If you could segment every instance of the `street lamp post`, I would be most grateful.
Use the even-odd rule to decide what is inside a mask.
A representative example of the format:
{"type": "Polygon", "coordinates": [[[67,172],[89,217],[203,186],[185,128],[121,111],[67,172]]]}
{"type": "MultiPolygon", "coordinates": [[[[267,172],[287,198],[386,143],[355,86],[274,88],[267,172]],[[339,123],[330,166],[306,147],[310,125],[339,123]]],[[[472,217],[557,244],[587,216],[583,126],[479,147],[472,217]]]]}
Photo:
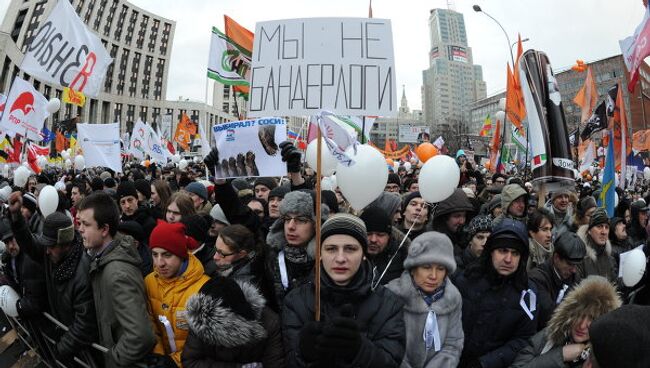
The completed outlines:
{"type": "MultiPolygon", "coordinates": [[[[515,42],[513,42],[510,47],[511,51],[517,43],[517,41],[515,42]]],[[[521,40],[522,43],[526,42],[530,40],[529,38],[523,38],[525,39],[521,40]]]]}
{"type": "MultiPolygon", "coordinates": [[[[487,16],[495,22],[496,22],[503,32],[507,40],[509,46],[512,44],[507,33],[499,21],[498,21],[493,17],[484,11],[483,11],[479,5],[473,5],[473,10],[476,12],[481,12],[487,16]]],[[[510,46],[508,50],[509,50],[513,67],[514,67],[514,58],[513,54],[512,49],[510,46]]]]}

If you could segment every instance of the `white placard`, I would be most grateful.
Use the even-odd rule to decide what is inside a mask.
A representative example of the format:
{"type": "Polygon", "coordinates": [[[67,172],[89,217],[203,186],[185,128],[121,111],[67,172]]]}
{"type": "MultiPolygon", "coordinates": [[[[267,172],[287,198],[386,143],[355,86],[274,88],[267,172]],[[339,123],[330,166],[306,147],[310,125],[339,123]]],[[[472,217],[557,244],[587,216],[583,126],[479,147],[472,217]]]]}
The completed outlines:
{"type": "Polygon", "coordinates": [[[84,155],[86,167],[107,167],[117,172],[122,172],[119,127],[119,123],[113,123],[109,124],[77,124],[78,138],[84,155]]]}
{"type": "Polygon", "coordinates": [[[398,130],[398,141],[402,143],[422,143],[423,139],[423,134],[421,133],[426,133],[428,138],[427,137],[426,141],[430,141],[430,130],[428,126],[423,126],[399,125],[398,130]]]}
{"type": "Polygon", "coordinates": [[[215,178],[273,176],[287,176],[286,162],[282,162],[281,151],[278,145],[287,139],[286,120],[279,118],[261,118],[259,119],[230,122],[212,126],[213,135],[219,154],[220,164],[215,173],[215,178]]]}
{"type": "Polygon", "coordinates": [[[248,117],[314,115],[324,110],[337,114],[359,116],[365,115],[380,116],[396,116],[398,99],[396,93],[392,30],[390,20],[358,18],[312,18],[270,21],[257,23],[253,48],[248,117]]]}

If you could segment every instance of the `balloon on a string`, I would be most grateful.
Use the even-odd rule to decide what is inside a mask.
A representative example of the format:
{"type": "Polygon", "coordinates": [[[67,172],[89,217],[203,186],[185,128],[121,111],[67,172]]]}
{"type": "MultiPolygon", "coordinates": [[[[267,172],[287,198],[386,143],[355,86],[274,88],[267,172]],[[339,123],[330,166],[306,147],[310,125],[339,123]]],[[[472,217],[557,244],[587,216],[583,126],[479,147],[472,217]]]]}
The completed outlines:
{"type": "Polygon", "coordinates": [[[43,216],[46,217],[50,214],[55,212],[58,206],[59,198],[57,191],[53,186],[47,184],[40,192],[38,198],[38,204],[40,209],[43,216]]]}
{"type": "Polygon", "coordinates": [[[74,162],[74,166],[76,170],[81,170],[85,169],[85,157],[84,159],[83,155],[77,155],[75,158],[74,162]]]}
{"type": "Polygon", "coordinates": [[[181,159],[178,163],[178,165],[179,169],[183,171],[184,170],[188,167],[189,163],[186,159],[181,159]]]}
{"type": "MultiPolygon", "coordinates": [[[[333,174],[336,170],[338,162],[334,156],[330,152],[323,138],[321,138],[321,176],[329,176],[333,174]]],[[[317,146],[318,142],[315,138],[307,147],[306,152],[306,160],[310,167],[315,170],[317,169],[317,146]]]]}
{"type": "Polygon", "coordinates": [[[645,254],[642,250],[638,249],[632,249],[624,258],[621,264],[622,270],[622,275],[623,283],[628,287],[632,287],[636,285],[641,279],[644,274],[646,267],[646,261],[645,254]]]}
{"type": "Polygon", "coordinates": [[[437,203],[443,201],[452,195],[460,180],[460,170],[454,159],[445,155],[439,155],[432,158],[425,163],[420,171],[418,182],[420,194],[424,200],[430,203],[437,203]]]}
{"type": "Polygon", "coordinates": [[[419,160],[425,163],[431,158],[437,155],[438,155],[439,151],[434,145],[428,142],[427,142],[420,144],[416,149],[416,155],[418,156],[419,160]]]}
{"type": "Polygon", "coordinates": [[[353,165],[349,167],[339,163],[336,169],[336,180],[341,191],[352,207],[357,210],[361,210],[377,198],[383,191],[387,182],[388,174],[384,157],[378,150],[366,144],[362,144],[355,147],[349,147],[345,152],[348,157],[355,161],[353,165]]]}
{"type": "Polygon", "coordinates": [[[21,165],[15,170],[14,175],[14,185],[21,188],[25,186],[31,173],[30,172],[26,167],[21,165]]]}
{"type": "Polygon", "coordinates": [[[53,114],[60,110],[61,105],[61,101],[57,98],[53,98],[48,101],[48,102],[46,106],[46,110],[49,114],[53,114]]]}

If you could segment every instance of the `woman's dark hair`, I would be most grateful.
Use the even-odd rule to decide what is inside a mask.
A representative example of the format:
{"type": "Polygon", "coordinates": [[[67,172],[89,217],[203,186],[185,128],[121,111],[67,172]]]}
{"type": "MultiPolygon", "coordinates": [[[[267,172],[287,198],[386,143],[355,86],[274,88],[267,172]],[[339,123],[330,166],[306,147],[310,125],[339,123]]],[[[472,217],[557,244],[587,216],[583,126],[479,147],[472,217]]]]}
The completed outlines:
{"type": "Polygon", "coordinates": [[[552,215],[548,209],[542,208],[537,208],[533,213],[529,215],[528,219],[527,226],[528,231],[532,231],[532,232],[536,233],[538,232],[543,221],[545,218],[553,226],[554,224],[552,215]]]}
{"type": "Polygon", "coordinates": [[[93,209],[93,217],[97,223],[98,229],[108,224],[109,228],[109,232],[111,236],[115,236],[120,218],[119,210],[116,203],[109,195],[102,191],[97,191],[83,198],[83,199],[79,205],[78,211],[80,212],[89,209],[93,209]]]}
{"type": "Polygon", "coordinates": [[[157,194],[160,199],[160,204],[157,206],[164,211],[166,211],[168,205],[169,205],[172,194],[171,189],[169,185],[166,181],[160,179],[155,181],[151,184],[155,189],[157,194]]]}
{"type": "Polygon", "coordinates": [[[220,230],[219,235],[224,243],[230,247],[233,252],[245,251],[249,253],[257,250],[257,245],[255,235],[243,225],[235,224],[226,227],[220,230]]]}

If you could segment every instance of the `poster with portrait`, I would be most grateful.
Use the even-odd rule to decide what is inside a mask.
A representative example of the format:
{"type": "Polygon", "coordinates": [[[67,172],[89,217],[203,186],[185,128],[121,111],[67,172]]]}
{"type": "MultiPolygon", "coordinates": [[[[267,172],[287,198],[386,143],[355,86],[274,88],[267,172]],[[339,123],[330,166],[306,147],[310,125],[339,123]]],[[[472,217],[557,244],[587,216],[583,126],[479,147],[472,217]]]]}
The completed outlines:
{"type": "Polygon", "coordinates": [[[287,175],[286,163],[282,161],[279,144],[287,139],[286,121],[281,118],[270,117],[266,118],[229,122],[212,126],[213,135],[219,154],[219,163],[215,173],[215,178],[256,177],[281,176],[287,175]]]}

